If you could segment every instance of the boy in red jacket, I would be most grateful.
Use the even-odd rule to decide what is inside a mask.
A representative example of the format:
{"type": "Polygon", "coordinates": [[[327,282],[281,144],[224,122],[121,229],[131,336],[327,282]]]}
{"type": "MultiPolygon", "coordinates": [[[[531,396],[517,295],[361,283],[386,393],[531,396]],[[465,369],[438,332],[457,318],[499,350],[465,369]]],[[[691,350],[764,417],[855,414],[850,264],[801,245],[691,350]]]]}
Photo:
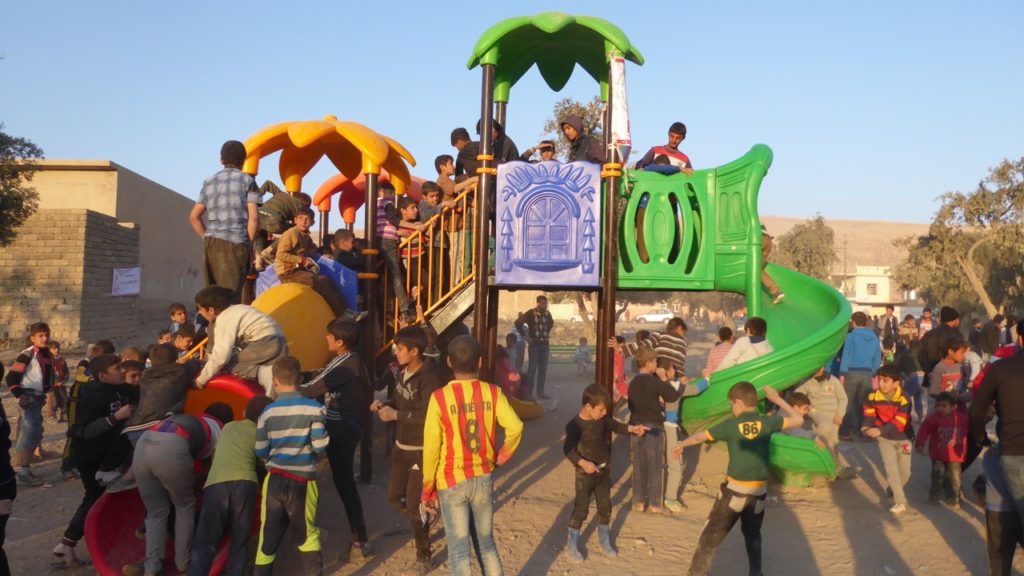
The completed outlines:
{"type": "Polygon", "coordinates": [[[959,507],[962,467],[967,451],[968,414],[965,406],[957,402],[952,394],[944,392],[937,395],[935,402],[935,411],[926,418],[922,424],[916,440],[916,450],[922,454],[927,444],[932,464],[931,484],[928,497],[932,503],[939,503],[941,494],[945,492],[944,502],[954,509],[959,507]]]}

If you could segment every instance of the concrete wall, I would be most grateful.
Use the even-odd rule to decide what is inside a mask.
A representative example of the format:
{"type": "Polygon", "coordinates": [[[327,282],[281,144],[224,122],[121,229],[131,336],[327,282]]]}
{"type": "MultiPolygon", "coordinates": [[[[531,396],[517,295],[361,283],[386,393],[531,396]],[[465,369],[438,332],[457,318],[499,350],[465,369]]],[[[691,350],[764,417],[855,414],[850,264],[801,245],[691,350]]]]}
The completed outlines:
{"type": "Polygon", "coordinates": [[[0,348],[19,348],[24,344],[29,324],[42,321],[50,325],[52,337],[71,349],[102,337],[124,342],[138,336],[139,319],[136,296],[111,297],[112,271],[114,267],[132,267],[138,264],[139,229],[131,223],[121,223],[111,216],[83,209],[41,209],[23,225],[14,244],[0,252],[0,348]]]}
{"type": "Polygon", "coordinates": [[[161,307],[172,301],[189,301],[203,285],[201,275],[202,243],[189,226],[187,218],[194,201],[115,163],[108,161],[81,161],[47,160],[41,162],[32,183],[40,196],[40,210],[79,208],[91,210],[117,218],[120,222],[131,222],[139,226],[141,233],[139,263],[142,269],[140,301],[161,307]]]}
{"type": "Polygon", "coordinates": [[[139,336],[155,340],[157,330],[167,324],[167,306],[174,301],[189,303],[203,284],[201,276],[202,244],[186,220],[194,202],[111,161],[42,161],[32,183],[40,197],[39,211],[24,224],[14,245],[0,251],[0,348],[21,346],[27,325],[40,320],[50,322],[54,337],[73,347],[97,338],[109,338],[122,342],[139,336]],[[141,267],[141,287],[139,296],[111,298],[112,267],[141,267]]]}
{"type": "Polygon", "coordinates": [[[147,301],[178,301],[189,303],[204,284],[201,274],[202,256],[202,242],[188,224],[187,217],[193,206],[194,201],[122,167],[117,166],[116,217],[123,222],[133,222],[141,229],[139,261],[142,269],[141,279],[142,283],[140,298],[147,301]]]}

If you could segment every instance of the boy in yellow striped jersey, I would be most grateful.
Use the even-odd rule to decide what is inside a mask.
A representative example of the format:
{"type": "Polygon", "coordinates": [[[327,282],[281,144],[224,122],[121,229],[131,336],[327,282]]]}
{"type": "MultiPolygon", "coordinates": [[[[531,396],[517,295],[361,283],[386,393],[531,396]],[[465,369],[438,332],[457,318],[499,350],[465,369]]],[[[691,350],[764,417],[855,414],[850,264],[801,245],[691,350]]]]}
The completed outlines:
{"type": "Polygon", "coordinates": [[[421,499],[427,508],[437,509],[435,500],[439,498],[446,531],[451,572],[454,576],[471,575],[469,524],[471,512],[479,542],[479,551],[485,575],[502,573],[501,562],[493,539],[492,470],[508,462],[521,440],[523,425],[498,386],[477,379],[480,357],[479,345],[475,339],[467,335],[454,338],[448,346],[448,361],[454,373],[454,380],[431,395],[424,430],[423,491],[421,499]],[[505,432],[505,443],[499,448],[495,446],[496,426],[500,426],[505,432]]]}

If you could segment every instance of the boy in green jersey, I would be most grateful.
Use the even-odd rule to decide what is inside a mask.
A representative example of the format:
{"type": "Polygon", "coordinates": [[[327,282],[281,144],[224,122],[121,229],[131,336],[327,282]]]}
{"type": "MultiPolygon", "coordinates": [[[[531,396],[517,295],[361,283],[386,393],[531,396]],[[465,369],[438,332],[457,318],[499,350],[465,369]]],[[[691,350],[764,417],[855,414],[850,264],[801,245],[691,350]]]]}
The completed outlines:
{"type": "Polygon", "coordinates": [[[751,576],[761,576],[761,526],[763,521],[769,466],[770,435],[788,428],[799,428],[804,418],[771,387],[764,387],[765,398],[778,405],[786,417],[759,414],[757,410],[758,392],[750,382],[739,382],[732,387],[727,396],[734,417],[701,432],[690,436],[676,445],[675,454],[678,459],[684,448],[706,442],[725,441],[729,454],[728,474],[699,539],[689,572],[691,576],[705,574],[715,551],[739,519],[747,550],[751,576]]]}

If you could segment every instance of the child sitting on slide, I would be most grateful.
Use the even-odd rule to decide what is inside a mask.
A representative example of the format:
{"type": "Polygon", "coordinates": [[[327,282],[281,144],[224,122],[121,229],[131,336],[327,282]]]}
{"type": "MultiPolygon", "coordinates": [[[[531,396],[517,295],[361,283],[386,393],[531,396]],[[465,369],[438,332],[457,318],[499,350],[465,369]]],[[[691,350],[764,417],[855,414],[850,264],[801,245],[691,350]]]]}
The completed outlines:
{"type": "Polygon", "coordinates": [[[282,283],[299,283],[310,287],[323,297],[337,317],[359,320],[355,314],[349,312],[344,300],[329,279],[319,274],[319,269],[312,257],[316,254],[316,247],[308,233],[313,221],[313,211],[308,208],[301,208],[294,218],[295,226],[284,233],[279,240],[275,262],[275,272],[282,283]]]}

